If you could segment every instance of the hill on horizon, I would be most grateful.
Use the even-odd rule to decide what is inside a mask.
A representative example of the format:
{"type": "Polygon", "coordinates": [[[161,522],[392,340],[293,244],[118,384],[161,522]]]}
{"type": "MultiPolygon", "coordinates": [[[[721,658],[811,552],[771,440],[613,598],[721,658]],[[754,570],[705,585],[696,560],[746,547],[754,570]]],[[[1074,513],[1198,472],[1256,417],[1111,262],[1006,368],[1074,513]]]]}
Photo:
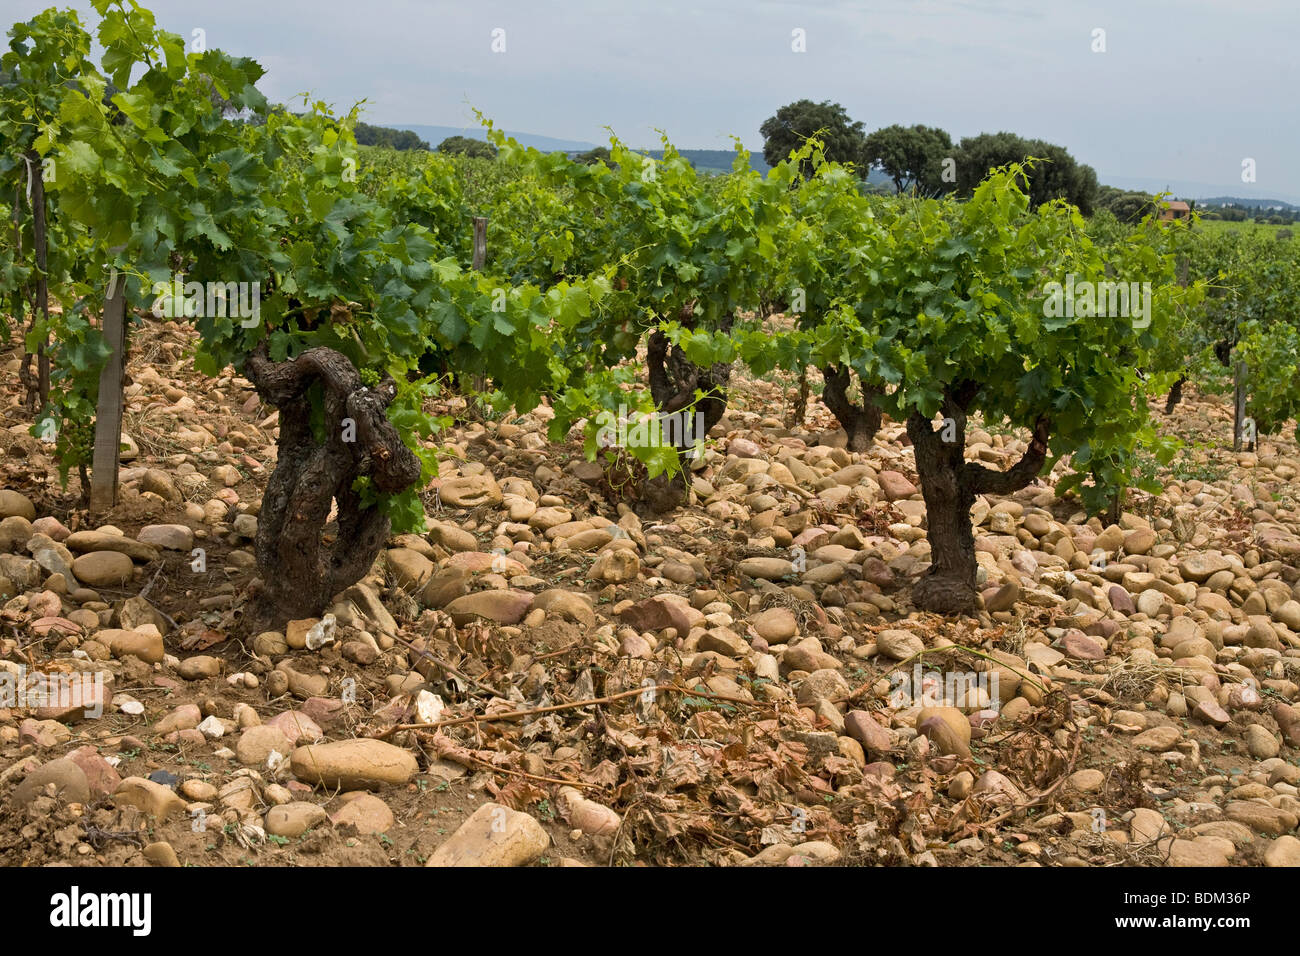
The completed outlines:
{"type": "Polygon", "coordinates": [[[1294,207],[1300,204],[1300,196],[1271,192],[1267,193],[1257,184],[1239,184],[1211,183],[1177,180],[1160,180],[1144,177],[1105,174],[1098,171],[1098,177],[1101,183],[1123,189],[1152,193],[1168,191],[1175,197],[1181,199],[1196,199],[1198,204],[1207,202],[1216,204],[1228,202],[1244,206],[1277,206],[1294,207]]]}
{"type": "MultiPolygon", "coordinates": [[[[457,127],[436,125],[398,124],[377,124],[400,130],[409,130],[428,142],[435,149],[444,140],[452,136],[462,136],[473,139],[486,140],[486,131],[480,126],[457,127]]],[[[507,135],[517,140],[520,144],[548,152],[555,151],[584,151],[594,148],[596,144],[590,142],[569,140],[522,132],[503,130],[507,135]]]]}
{"type": "Polygon", "coordinates": [[[1214,206],[1233,205],[1244,208],[1281,208],[1288,211],[1300,209],[1299,205],[1279,199],[1262,199],[1225,196],[1217,196],[1197,200],[1198,206],[1214,206]]]}

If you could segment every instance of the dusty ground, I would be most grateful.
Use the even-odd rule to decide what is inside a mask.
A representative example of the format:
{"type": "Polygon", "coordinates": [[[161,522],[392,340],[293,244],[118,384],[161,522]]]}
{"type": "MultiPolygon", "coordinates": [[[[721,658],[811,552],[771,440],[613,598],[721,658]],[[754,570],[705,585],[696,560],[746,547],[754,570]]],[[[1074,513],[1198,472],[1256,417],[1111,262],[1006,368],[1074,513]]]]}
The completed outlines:
{"type": "MultiPolygon", "coordinates": [[[[959,620],[915,612],[907,588],[927,562],[923,508],[902,426],[887,420],[868,454],[848,454],[828,412],[814,399],[804,423],[790,421],[795,383],[741,380],[686,505],[672,515],[639,517],[573,441],[559,448],[545,443],[546,409],[487,423],[461,420],[447,435],[442,477],[425,493],[430,533],[396,539],[365,582],[334,606],[333,640],[313,651],[297,640],[313,621],[277,634],[244,635],[238,611],[254,576],[250,534],[274,453],[275,417],[237,376],[206,381],[191,370],[186,331],[149,322],[133,341],[125,428],[131,440],[119,507],[92,520],[80,507],[76,475],[64,490],[7,374],[0,437],[0,665],[9,672],[105,674],[104,714],[86,717],[85,706],[0,708],[0,860],[9,865],[404,865],[475,860],[510,864],[1297,865],[1300,770],[1299,453],[1289,436],[1265,438],[1257,453],[1232,454],[1229,406],[1194,392],[1162,425],[1192,444],[1161,476],[1161,496],[1133,495],[1119,527],[1106,529],[1042,481],[1011,497],[976,504],[986,610],[959,620]],[[985,671],[996,658],[999,700],[933,701],[890,697],[919,660],[940,679],[985,671]],[[112,581],[114,540],[76,534],[103,527],[121,541],[153,540],[176,525],[112,581]],[[65,541],[72,569],[107,583],[70,582],[33,559],[65,541]],[[438,727],[411,728],[433,695],[444,705],[438,727]],[[495,713],[555,708],[526,719],[486,720],[495,713]],[[357,751],[355,741],[374,737],[383,753],[357,751]],[[302,748],[339,740],[343,752],[302,748]]],[[[968,455],[1005,467],[1025,444],[993,428],[968,435],[968,455]]]]}

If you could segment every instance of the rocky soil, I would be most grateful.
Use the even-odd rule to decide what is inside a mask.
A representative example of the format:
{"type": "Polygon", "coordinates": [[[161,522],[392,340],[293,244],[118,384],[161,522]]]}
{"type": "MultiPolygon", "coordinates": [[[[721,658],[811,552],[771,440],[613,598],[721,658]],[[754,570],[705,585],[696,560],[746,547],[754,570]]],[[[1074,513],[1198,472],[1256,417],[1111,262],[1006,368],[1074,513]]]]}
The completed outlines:
{"type": "MultiPolygon", "coordinates": [[[[1232,454],[1229,405],[1193,394],[1162,424],[1191,443],[1167,470],[1159,497],[1134,493],[1119,525],[1105,527],[1042,481],[1007,499],[981,499],[975,507],[983,608],[975,617],[947,619],[914,610],[908,588],[928,563],[924,511],[903,426],[887,420],[869,453],[852,455],[821,404],[790,428],[791,382],[741,381],[681,510],[651,518],[575,442],[546,443],[547,407],[485,423],[462,416],[445,435],[441,477],[426,491],[427,534],[397,536],[365,579],[338,597],[326,616],[252,636],[239,623],[251,581],[259,495],[275,459],[276,417],[236,375],[208,381],[192,371],[187,331],[147,321],[131,355],[120,506],[93,521],[80,507],[76,475],[65,489],[19,402],[14,352],[4,356],[0,473],[0,700],[0,861],[9,865],[1099,865],[1300,866],[1300,453],[1289,436],[1265,439],[1256,453],[1232,454]],[[40,686],[75,690],[41,700],[40,686]]],[[[974,428],[967,455],[1003,467],[1024,451],[1023,435],[974,428]]]]}

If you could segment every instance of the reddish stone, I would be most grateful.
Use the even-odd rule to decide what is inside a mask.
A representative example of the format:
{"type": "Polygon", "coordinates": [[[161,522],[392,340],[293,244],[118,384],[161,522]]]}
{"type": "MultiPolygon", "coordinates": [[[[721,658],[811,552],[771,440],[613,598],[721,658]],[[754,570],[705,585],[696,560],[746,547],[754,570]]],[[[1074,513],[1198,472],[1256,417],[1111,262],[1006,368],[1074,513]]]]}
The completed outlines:
{"type": "Polygon", "coordinates": [[[121,778],[115,768],[105,760],[93,746],[87,745],[68,753],[68,758],[79,766],[85,775],[92,795],[104,795],[111,794],[121,782],[121,778]]]}

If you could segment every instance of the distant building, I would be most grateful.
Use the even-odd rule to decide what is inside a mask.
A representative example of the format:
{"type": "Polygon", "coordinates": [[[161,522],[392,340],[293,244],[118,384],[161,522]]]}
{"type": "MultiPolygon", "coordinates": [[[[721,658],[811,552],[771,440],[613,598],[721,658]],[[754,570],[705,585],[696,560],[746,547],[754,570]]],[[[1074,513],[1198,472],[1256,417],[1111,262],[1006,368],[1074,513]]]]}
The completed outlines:
{"type": "Polygon", "coordinates": [[[1185,201],[1172,200],[1164,202],[1159,218],[1164,221],[1180,219],[1189,219],[1191,214],[1190,206],[1185,201]]]}

